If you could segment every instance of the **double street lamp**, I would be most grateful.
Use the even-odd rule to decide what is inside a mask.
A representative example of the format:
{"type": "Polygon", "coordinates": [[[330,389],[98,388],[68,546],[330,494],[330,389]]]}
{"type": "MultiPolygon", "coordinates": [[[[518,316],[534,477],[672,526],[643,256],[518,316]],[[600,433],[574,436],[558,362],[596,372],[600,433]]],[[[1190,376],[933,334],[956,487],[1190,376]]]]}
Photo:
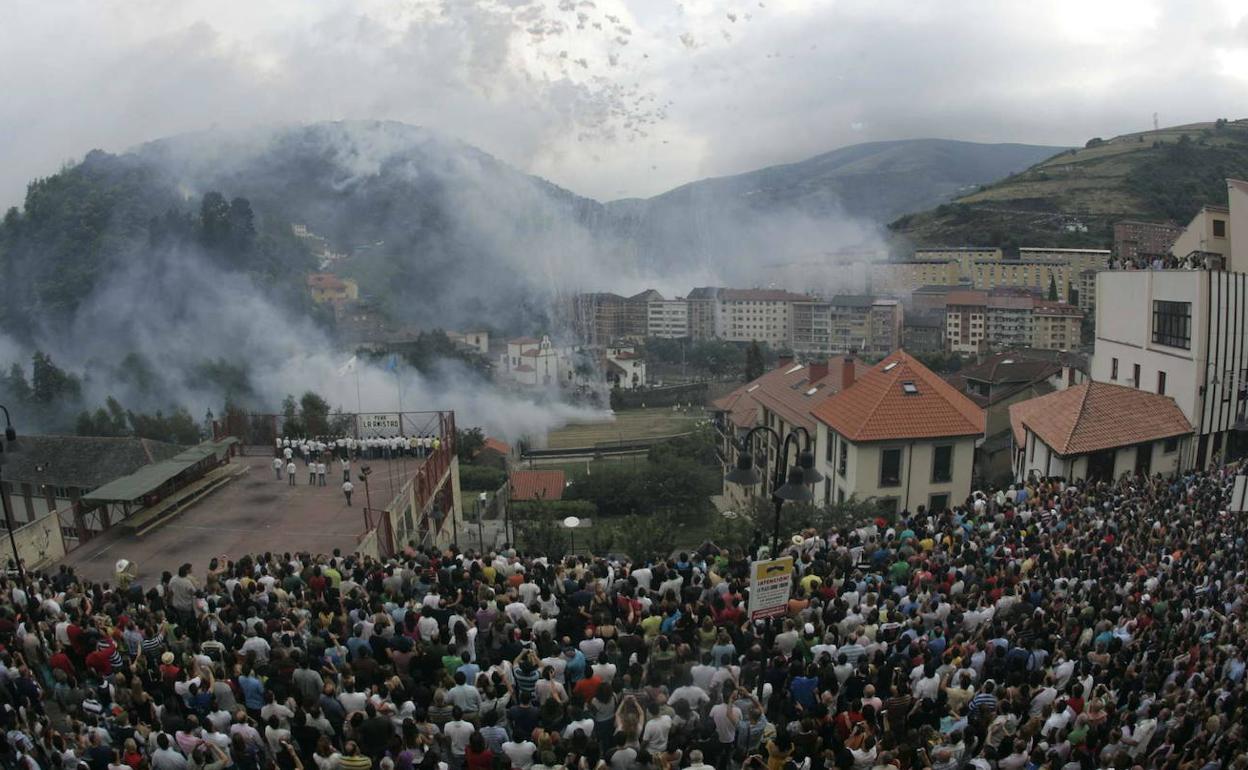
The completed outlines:
{"type": "Polygon", "coordinates": [[[778,448],[772,473],[772,500],[775,510],[771,556],[775,559],[779,552],[780,532],[780,514],[784,502],[814,502],[813,486],[825,478],[816,468],[810,432],[802,426],[795,427],[782,438],[778,432],[765,425],[751,429],[739,445],[736,467],[725,476],[726,481],[743,486],[754,486],[762,482],[763,477],[755,463],[752,450],[754,436],[761,432],[773,439],[778,448]],[[796,465],[787,466],[791,445],[798,449],[796,465]]]}

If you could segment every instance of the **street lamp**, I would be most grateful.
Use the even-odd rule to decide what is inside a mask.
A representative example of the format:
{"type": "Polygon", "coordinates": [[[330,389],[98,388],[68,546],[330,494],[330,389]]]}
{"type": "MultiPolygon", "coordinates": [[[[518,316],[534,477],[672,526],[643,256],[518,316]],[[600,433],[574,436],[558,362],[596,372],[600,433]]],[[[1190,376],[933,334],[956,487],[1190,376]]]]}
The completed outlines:
{"type": "Polygon", "coordinates": [[[804,427],[799,426],[788,432],[783,438],[773,428],[763,425],[752,428],[739,445],[736,467],[725,476],[726,481],[743,486],[755,486],[763,480],[755,463],[751,449],[754,435],[762,431],[774,439],[779,448],[772,473],[772,499],[775,509],[771,555],[775,559],[779,550],[781,509],[785,501],[810,502],[814,500],[813,485],[823,480],[823,475],[816,469],[810,434],[804,427]],[[798,451],[797,464],[786,469],[789,453],[790,442],[797,447],[799,434],[803,443],[798,451]]]}
{"type": "Polygon", "coordinates": [[[478,549],[483,555],[484,551],[483,530],[483,509],[488,498],[487,492],[482,492],[478,494],[476,502],[476,514],[478,529],[478,549]]]}
{"type": "MultiPolygon", "coordinates": [[[[23,586],[26,586],[26,576],[19,553],[14,532],[14,521],[9,496],[3,489],[3,482],[0,478],[0,500],[13,554],[13,562],[23,586]]],[[[2,472],[6,452],[11,453],[17,449],[17,434],[12,424],[9,410],[4,405],[0,405],[0,411],[4,412],[5,422],[4,441],[0,443],[0,472],[2,472]]]]}
{"type": "Polygon", "coordinates": [[[562,520],[562,525],[569,530],[570,536],[570,546],[569,551],[575,554],[575,544],[574,533],[576,528],[580,525],[581,521],[577,516],[568,516],[562,520]]]}
{"type": "Polygon", "coordinates": [[[371,467],[363,464],[358,475],[358,479],[363,483],[366,499],[365,513],[366,531],[372,529],[371,520],[371,497],[369,487],[369,477],[372,472],[371,467]]]}

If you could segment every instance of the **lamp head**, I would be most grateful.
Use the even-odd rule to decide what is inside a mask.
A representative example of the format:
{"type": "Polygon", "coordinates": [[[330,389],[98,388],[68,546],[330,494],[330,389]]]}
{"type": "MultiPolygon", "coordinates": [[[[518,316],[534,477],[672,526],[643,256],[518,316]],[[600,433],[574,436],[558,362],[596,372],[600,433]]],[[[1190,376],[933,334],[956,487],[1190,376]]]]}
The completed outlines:
{"type": "Polygon", "coordinates": [[[813,492],[804,484],[804,472],[800,467],[794,466],[789,469],[787,482],[774,491],[774,497],[779,500],[797,502],[812,502],[814,497],[813,492]]]}
{"type": "Polygon", "coordinates": [[[824,476],[815,468],[815,460],[813,452],[807,448],[799,454],[799,466],[801,470],[804,484],[813,485],[818,483],[824,480],[824,476]]]}
{"type": "Polygon", "coordinates": [[[728,482],[744,486],[751,486],[759,484],[762,480],[754,463],[752,454],[747,450],[743,449],[739,451],[735,468],[727,474],[725,478],[728,482]]]}

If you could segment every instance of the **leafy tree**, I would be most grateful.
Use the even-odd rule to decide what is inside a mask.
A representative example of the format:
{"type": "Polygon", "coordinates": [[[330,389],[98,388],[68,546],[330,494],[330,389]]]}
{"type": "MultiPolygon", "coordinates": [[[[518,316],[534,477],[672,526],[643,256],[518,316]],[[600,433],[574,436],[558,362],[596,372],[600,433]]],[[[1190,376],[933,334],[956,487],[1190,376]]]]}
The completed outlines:
{"type": "Polygon", "coordinates": [[[747,349],[746,354],[744,373],[744,378],[747,382],[752,381],[762,376],[765,372],[765,365],[762,351],[757,341],[752,341],[747,349]]]}
{"type": "Polygon", "coordinates": [[[300,402],[302,422],[305,434],[311,436],[320,436],[329,434],[329,420],[330,406],[322,397],[311,391],[307,391],[302,395],[300,402]]]}
{"type": "Polygon", "coordinates": [[[199,230],[201,243],[208,249],[219,249],[228,245],[231,230],[230,213],[230,206],[221,192],[211,191],[204,195],[201,202],[199,221],[199,230]]]}
{"type": "MultiPolygon", "coordinates": [[[[484,445],[485,437],[483,430],[479,427],[456,430],[456,447],[457,455],[461,464],[471,463],[484,445]]],[[[461,475],[464,468],[461,467],[461,475]]]]}
{"type": "Polygon", "coordinates": [[[307,433],[302,419],[299,413],[299,406],[293,395],[288,394],[283,400],[281,410],[283,421],[280,432],[288,436],[303,436],[307,433]]]}
{"type": "Polygon", "coordinates": [[[38,404],[49,405],[64,401],[77,401],[81,394],[81,383],[77,378],[56,366],[47,354],[37,350],[32,357],[32,367],[31,388],[33,401],[38,404]]]}
{"type": "Polygon", "coordinates": [[[460,476],[460,485],[463,490],[472,492],[487,491],[494,491],[500,488],[507,478],[506,472],[497,468],[483,466],[465,465],[461,464],[459,472],[460,476]]]}
{"type": "Polygon", "coordinates": [[[255,218],[250,202],[244,197],[235,197],[230,203],[227,220],[229,229],[230,244],[234,249],[245,252],[250,249],[256,236],[255,218]]]}
{"type": "Polygon", "coordinates": [[[20,364],[15,362],[10,367],[8,375],[3,384],[4,388],[11,397],[21,403],[29,402],[32,398],[33,392],[26,380],[25,374],[20,364]]]}

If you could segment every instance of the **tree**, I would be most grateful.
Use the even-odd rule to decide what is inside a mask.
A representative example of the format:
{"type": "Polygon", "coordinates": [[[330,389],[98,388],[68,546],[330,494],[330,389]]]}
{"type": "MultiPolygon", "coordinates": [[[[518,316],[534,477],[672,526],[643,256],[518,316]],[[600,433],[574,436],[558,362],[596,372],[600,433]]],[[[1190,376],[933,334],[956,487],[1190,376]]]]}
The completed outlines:
{"type": "Polygon", "coordinates": [[[220,192],[212,191],[205,194],[201,202],[199,227],[201,243],[209,249],[218,249],[227,245],[231,233],[230,212],[230,206],[220,192]]]}
{"type": "Polygon", "coordinates": [[[1079,302],[1079,291],[1072,285],[1068,285],[1068,302],[1072,305],[1078,306],[1079,302]]]}
{"type": "Polygon", "coordinates": [[[32,391],[30,385],[27,383],[24,371],[19,363],[14,362],[10,367],[8,375],[3,384],[5,389],[13,398],[19,402],[29,402],[32,397],[32,391]]]}
{"type": "Polygon", "coordinates": [[[65,401],[77,401],[81,394],[81,384],[77,378],[57,367],[49,355],[37,350],[32,357],[32,368],[31,387],[33,401],[38,404],[49,405],[65,401]]]}
{"type": "Polygon", "coordinates": [[[302,396],[300,400],[302,422],[305,434],[311,436],[322,436],[329,434],[329,420],[330,406],[322,397],[311,391],[307,391],[302,396]]]}
{"type": "Polygon", "coordinates": [[[1050,279],[1048,293],[1048,301],[1058,301],[1058,291],[1054,275],[1050,274],[1050,279]]]}
{"type": "Polygon", "coordinates": [[[468,429],[456,429],[456,447],[457,455],[461,464],[471,463],[484,445],[485,436],[481,427],[475,427],[468,429]]]}
{"type": "Polygon", "coordinates": [[[240,251],[249,250],[256,235],[255,219],[249,200],[242,197],[235,197],[230,203],[228,215],[228,223],[231,246],[240,251]]]}
{"type": "Polygon", "coordinates": [[[762,349],[756,340],[750,343],[746,353],[744,376],[747,382],[757,379],[765,373],[765,366],[762,349]]]}

